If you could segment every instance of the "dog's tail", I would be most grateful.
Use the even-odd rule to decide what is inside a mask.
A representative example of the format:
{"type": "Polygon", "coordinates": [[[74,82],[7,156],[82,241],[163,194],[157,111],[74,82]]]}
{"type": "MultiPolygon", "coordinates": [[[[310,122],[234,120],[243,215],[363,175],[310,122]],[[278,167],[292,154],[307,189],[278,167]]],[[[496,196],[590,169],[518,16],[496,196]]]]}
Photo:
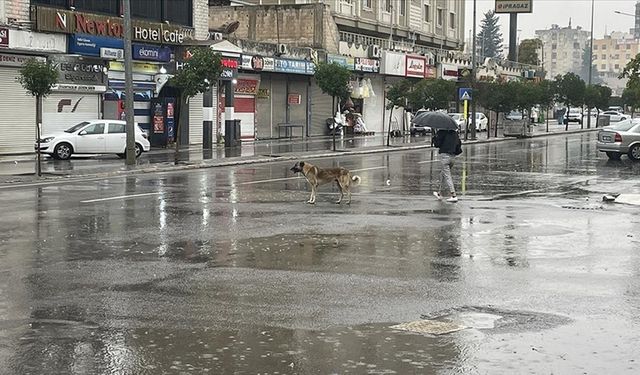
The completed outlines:
{"type": "Polygon", "coordinates": [[[359,185],[361,182],[361,178],[359,176],[355,175],[351,177],[352,181],[354,181],[356,185],[359,185]]]}

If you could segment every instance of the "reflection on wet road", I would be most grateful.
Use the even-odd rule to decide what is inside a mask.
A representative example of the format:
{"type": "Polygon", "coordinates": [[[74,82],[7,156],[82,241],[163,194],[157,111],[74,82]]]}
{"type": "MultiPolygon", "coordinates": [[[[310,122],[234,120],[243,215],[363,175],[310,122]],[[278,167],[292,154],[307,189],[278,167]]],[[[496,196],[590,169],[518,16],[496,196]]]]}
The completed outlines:
{"type": "Polygon", "coordinates": [[[0,203],[4,211],[0,219],[0,361],[10,374],[174,374],[187,373],[354,374],[638,373],[640,328],[640,230],[636,207],[601,203],[603,193],[639,191],[640,163],[607,161],[596,153],[592,134],[468,146],[454,169],[462,200],[455,205],[435,201],[430,193],[437,188],[439,167],[431,150],[315,160],[314,164],[355,169],[364,182],[355,188],[352,206],[332,204],[338,194],[335,186],[321,186],[316,206],[305,204],[308,193],[305,179],[291,175],[289,163],[143,175],[0,191],[0,203]],[[442,319],[468,327],[460,331],[438,336],[393,330],[390,326],[423,318],[442,319]]]}

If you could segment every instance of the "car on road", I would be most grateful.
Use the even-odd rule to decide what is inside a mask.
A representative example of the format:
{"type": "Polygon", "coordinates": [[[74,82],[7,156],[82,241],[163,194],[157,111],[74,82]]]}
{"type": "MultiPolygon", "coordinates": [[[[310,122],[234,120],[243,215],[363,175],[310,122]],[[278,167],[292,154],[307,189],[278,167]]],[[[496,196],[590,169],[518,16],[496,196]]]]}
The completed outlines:
{"type": "Polygon", "coordinates": [[[458,127],[459,130],[463,130],[465,127],[465,122],[464,115],[461,113],[448,113],[449,116],[457,123],[458,127]]]}
{"type": "MultiPolygon", "coordinates": [[[[431,128],[427,126],[416,124],[412,121],[411,120],[410,127],[410,132],[411,136],[422,135],[426,135],[426,134],[431,132],[431,128]]],[[[419,115],[423,113],[428,112],[428,110],[424,109],[419,109],[415,114],[414,118],[419,115]]]]}
{"type": "Polygon", "coordinates": [[[616,111],[605,111],[601,113],[601,115],[608,116],[610,122],[617,122],[625,120],[629,118],[629,116],[628,116],[616,111]]]}
{"type": "Polygon", "coordinates": [[[486,131],[488,128],[488,119],[485,114],[480,112],[476,112],[476,131],[486,131]]]}
{"type": "MultiPolygon", "coordinates": [[[[39,143],[41,153],[47,154],[56,159],[67,160],[74,154],[115,154],[121,158],[125,158],[126,144],[126,122],[118,120],[92,120],[82,122],[73,126],[63,132],[41,135],[39,143]]],[[[142,153],[150,150],[150,144],[147,138],[147,134],[136,124],[135,129],[135,154],[138,158],[142,153]]],[[[35,148],[39,147],[36,143],[35,148]]]]}
{"type": "Polygon", "coordinates": [[[522,112],[513,110],[515,111],[511,111],[508,113],[504,115],[505,119],[510,120],[523,120],[524,116],[523,116],[522,112]]]}
{"type": "Polygon", "coordinates": [[[578,124],[582,124],[583,118],[582,113],[582,109],[580,108],[570,108],[569,111],[568,115],[564,114],[563,117],[562,123],[566,125],[567,124],[571,122],[577,122],[578,124]]]}
{"type": "Polygon", "coordinates": [[[605,152],[609,159],[614,160],[619,160],[623,154],[627,154],[630,159],[635,160],[640,160],[640,121],[631,119],[621,121],[613,125],[602,128],[598,133],[596,147],[597,151],[605,152]]]}

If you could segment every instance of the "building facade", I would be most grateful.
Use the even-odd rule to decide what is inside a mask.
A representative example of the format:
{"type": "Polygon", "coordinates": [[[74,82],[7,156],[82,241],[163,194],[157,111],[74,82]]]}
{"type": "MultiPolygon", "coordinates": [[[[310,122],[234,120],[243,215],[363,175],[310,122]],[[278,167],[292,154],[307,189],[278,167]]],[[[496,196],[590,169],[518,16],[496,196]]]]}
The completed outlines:
{"type": "MultiPolygon", "coordinates": [[[[59,80],[52,94],[44,100],[42,132],[46,133],[63,130],[79,122],[98,118],[123,118],[124,81],[122,0],[0,0],[0,90],[8,99],[0,103],[0,154],[32,152],[35,139],[35,116],[34,101],[16,81],[22,63],[32,57],[53,62],[59,73],[59,80]]],[[[191,0],[180,2],[165,0],[131,1],[133,20],[133,40],[135,107],[135,120],[150,133],[154,133],[151,109],[154,100],[167,95],[157,83],[157,78],[175,65],[179,50],[193,41],[208,38],[208,5],[206,0],[191,0]]],[[[201,124],[192,121],[182,135],[185,142],[202,143],[202,100],[192,100],[189,111],[201,124]]]]}
{"type": "MultiPolygon", "coordinates": [[[[216,32],[237,21],[232,40],[243,48],[241,69],[259,76],[256,99],[254,123],[242,125],[244,135],[248,133],[244,129],[252,127],[257,138],[278,135],[277,125],[281,123],[302,124],[302,134],[307,136],[326,135],[326,119],[345,107],[333,102],[332,98],[321,91],[313,79],[313,63],[320,61],[335,62],[353,72],[350,84],[352,92],[348,105],[363,116],[368,129],[377,133],[384,131],[385,127],[407,125],[400,111],[392,113],[386,109],[385,94],[387,87],[397,81],[408,77],[418,79],[435,78],[439,75],[436,66],[440,58],[450,58],[451,51],[459,51],[463,46],[464,0],[327,0],[323,1],[279,0],[212,0],[209,21],[211,31],[216,32]],[[250,64],[253,59],[276,62],[267,69],[253,70],[250,64]]],[[[452,64],[448,71],[456,73],[456,80],[458,69],[470,65],[466,63],[459,66],[452,64]]]]}
{"type": "Polygon", "coordinates": [[[627,63],[637,55],[640,51],[640,40],[636,39],[631,33],[613,32],[601,39],[594,39],[593,44],[593,63],[597,70],[599,76],[607,86],[611,88],[614,96],[620,96],[626,85],[627,79],[618,79],[627,63]]]}
{"type": "Polygon", "coordinates": [[[536,31],[536,37],[542,41],[544,50],[543,61],[543,65],[547,73],[547,78],[551,79],[556,76],[565,74],[571,72],[579,74],[582,68],[584,51],[589,45],[590,37],[590,33],[582,29],[580,26],[573,28],[570,23],[568,27],[561,27],[555,24],[549,29],[536,31]]]}

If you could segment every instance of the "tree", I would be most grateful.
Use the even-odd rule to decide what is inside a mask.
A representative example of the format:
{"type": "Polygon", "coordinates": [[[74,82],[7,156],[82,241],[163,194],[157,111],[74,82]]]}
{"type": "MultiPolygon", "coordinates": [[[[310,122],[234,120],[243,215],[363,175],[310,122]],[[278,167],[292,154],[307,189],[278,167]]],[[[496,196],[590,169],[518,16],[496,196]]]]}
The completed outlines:
{"type": "Polygon", "coordinates": [[[622,79],[627,77],[628,79],[624,92],[623,90],[622,98],[625,104],[632,106],[632,114],[636,108],[640,107],[640,54],[637,54],[632,60],[628,62],[623,71],[618,78],[622,79]]]}
{"type": "Polygon", "coordinates": [[[611,95],[612,91],[609,87],[598,85],[592,85],[594,84],[586,86],[584,97],[584,101],[585,105],[589,108],[596,108],[598,111],[598,117],[600,110],[605,110],[608,108],[611,95]]]}
{"type": "Polygon", "coordinates": [[[185,63],[182,69],[177,72],[169,81],[170,85],[176,88],[178,95],[177,117],[178,121],[176,125],[175,162],[177,165],[181,139],[180,138],[180,128],[186,121],[187,112],[186,107],[190,99],[196,95],[205,92],[210,89],[211,85],[218,80],[222,71],[222,67],[220,55],[207,47],[195,47],[189,49],[191,56],[185,63]]]}
{"type": "MultiPolygon", "coordinates": [[[[38,60],[34,58],[30,58],[25,62],[20,71],[19,81],[26,91],[36,98],[36,144],[40,145],[40,129],[42,122],[42,102],[43,98],[51,94],[53,87],[58,81],[58,73],[52,62],[48,61],[46,62],[38,60]]],[[[36,148],[36,174],[41,177],[41,156],[40,147],[36,148]]]]}
{"type": "Polygon", "coordinates": [[[448,109],[451,101],[455,100],[455,84],[453,81],[449,81],[442,79],[425,79],[420,81],[415,85],[413,90],[407,94],[407,99],[410,106],[415,109],[424,108],[432,110],[448,109]]]}
{"type": "Polygon", "coordinates": [[[525,64],[536,66],[540,66],[540,61],[537,50],[541,46],[541,41],[538,39],[526,39],[521,42],[518,48],[518,62],[525,64]]]}
{"type": "MultiPolygon", "coordinates": [[[[570,106],[581,107],[584,102],[584,96],[586,88],[585,82],[580,77],[575,74],[570,72],[562,76],[558,75],[555,79],[556,89],[556,101],[566,105],[566,112],[565,116],[568,116],[570,106]]],[[[565,130],[568,130],[568,121],[566,121],[565,130]]]]}
{"type": "MultiPolygon", "coordinates": [[[[513,109],[516,108],[514,99],[517,95],[514,85],[509,85],[505,82],[491,81],[493,82],[484,82],[480,83],[474,97],[478,102],[481,105],[485,108],[496,113],[496,118],[499,118],[500,113],[507,113],[513,109]]],[[[497,137],[497,126],[496,126],[494,135],[497,137]]]]}
{"type": "Polygon", "coordinates": [[[498,58],[502,57],[503,45],[502,33],[500,31],[499,18],[492,9],[484,14],[484,18],[481,22],[481,26],[480,31],[477,36],[477,44],[480,48],[480,56],[484,58],[487,57],[498,58]]]}
{"type": "MultiPolygon", "coordinates": [[[[336,63],[327,63],[321,62],[316,65],[314,77],[318,86],[322,91],[324,93],[331,96],[333,101],[332,112],[336,107],[335,102],[337,97],[339,105],[341,99],[347,99],[349,96],[349,90],[348,85],[351,73],[347,68],[336,63]]],[[[335,136],[335,130],[333,133],[333,150],[336,151],[335,136]]],[[[333,117],[333,112],[330,116],[333,117]]]]}

